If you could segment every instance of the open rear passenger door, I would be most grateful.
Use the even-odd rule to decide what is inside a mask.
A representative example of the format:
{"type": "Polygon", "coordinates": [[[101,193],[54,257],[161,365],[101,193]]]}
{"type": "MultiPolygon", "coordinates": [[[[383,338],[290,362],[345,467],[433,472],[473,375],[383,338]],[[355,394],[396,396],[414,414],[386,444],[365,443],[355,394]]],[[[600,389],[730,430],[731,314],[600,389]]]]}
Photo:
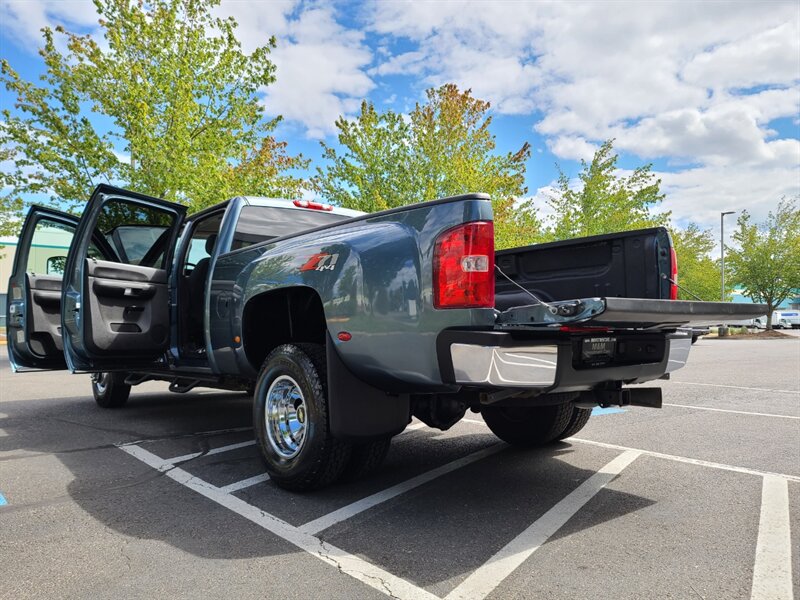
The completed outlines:
{"type": "Polygon", "coordinates": [[[64,352],[67,364],[72,371],[111,371],[152,370],[166,367],[163,359],[170,342],[170,297],[168,281],[177,235],[187,210],[181,205],[105,185],[96,188],[83,214],[67,259],[61,302],[62,306],[61,323],[64,336],[64,352]],[[114,256],[109,258],[91,251],[93,238],[100,238],[112,248],[114,256]]]}
{"type": "Polygon", "coordinates": [[[12,368],[16,371],[23,369],[66,369],[63,351],[61,320],[61,303],[62,281],[67,255],[79,221],[78,217],[52,209],[35,205],[30,208],[19,238],[8,289],[7,324],[7,340],[9,357],[12,368]]]}

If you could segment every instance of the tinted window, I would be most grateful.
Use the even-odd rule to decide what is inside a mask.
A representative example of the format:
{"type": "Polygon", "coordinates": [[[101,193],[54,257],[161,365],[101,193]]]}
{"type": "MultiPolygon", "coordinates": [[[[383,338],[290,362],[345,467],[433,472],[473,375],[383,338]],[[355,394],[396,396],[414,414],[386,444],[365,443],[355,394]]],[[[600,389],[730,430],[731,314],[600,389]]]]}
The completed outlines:
{"type": "Polygon", "coordinates": [[[274,238],[293,234],[322,226],[349,219],[350,217],[329,212],[272,207],[246,206],[242,209],[236,228],[232,245],[232,251],[274,238]]]}
{"type": "Polygon", "coordinates": [[[169,231],[174,222],[174,214],[162,209],[134,204],[122,200],[112,199],[103,205],[97,226],[119,256],[119,262],[165,269],[169,231]]]}
{"type": "Polygon", "coordinates": [[[127,260],[130,264],[139,264],[144,257],[155,244],[167,228],[162,226],[122,226],[116,228],[110,236],[110,241],[127,260]]]}

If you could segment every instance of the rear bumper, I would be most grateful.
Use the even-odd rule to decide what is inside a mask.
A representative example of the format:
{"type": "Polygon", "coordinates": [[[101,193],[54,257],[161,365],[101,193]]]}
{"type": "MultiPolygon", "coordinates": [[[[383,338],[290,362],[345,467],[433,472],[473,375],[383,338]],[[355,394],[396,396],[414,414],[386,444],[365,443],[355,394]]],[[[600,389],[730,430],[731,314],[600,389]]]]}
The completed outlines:
{"type": "Polygon", "coordinates": [[[691,336],[687,331],[664,335],[664,352],[651,362],[583,368],[576,366],[574,359],[574,340],[570,337],[534,339],[515,339],[510,333],[491,331],[477,332],[471,331],[448,330],[441,333],[436,341],[442,382],[477,388],[502,389],[516,388],[558,392],[590,390],[602,382],[621,381],[628,383],[639,383],[656,379],[683,366],[686,362],[691,346],[691,336]]]}

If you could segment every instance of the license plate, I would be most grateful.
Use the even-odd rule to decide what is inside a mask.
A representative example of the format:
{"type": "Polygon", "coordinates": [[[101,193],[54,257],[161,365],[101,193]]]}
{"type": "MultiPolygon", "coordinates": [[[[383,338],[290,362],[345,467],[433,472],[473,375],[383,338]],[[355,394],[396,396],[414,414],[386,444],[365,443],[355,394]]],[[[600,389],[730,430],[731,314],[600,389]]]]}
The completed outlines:
{"type": "Polygon", "coordinates": [[[582,346],[582,358],[585,360],[593,360],[609,358],[614,356],[616,348],[616,338],[610,337],[597,337],[595,338],[584,338],[582,346]]]}

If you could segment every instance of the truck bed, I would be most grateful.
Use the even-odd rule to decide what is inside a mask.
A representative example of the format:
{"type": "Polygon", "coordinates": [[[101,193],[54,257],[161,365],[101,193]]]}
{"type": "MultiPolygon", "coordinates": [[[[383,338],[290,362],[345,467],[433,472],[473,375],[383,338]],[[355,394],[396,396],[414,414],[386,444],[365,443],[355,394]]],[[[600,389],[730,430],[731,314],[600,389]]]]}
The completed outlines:
{"type": "MultiPolygon", "coordinates": [[[[669,275],[671,242],[666,228],[653,228],[533,245],[496,252],[496,266],[517,284],[545,301],[550,301],[605,297],[668,299],[670,282],[662,276],[669,275]]],[[[497,273],[496,282],[496,308],[501,311],[516,306],[531,304],[532,297],[497,273]]]]}
{"type": "Polygon", "coordinates": [[[496,321],[498,329],[507,329],[578,323],[609,328],[670,329],[683,326],[706,326],[763,314],[765,305],[670,300],[674,257],[669,233],[665,228],[657,227],[535,245],[496,252],[496,291],[495,306],[500,312],[496,321]]]}

